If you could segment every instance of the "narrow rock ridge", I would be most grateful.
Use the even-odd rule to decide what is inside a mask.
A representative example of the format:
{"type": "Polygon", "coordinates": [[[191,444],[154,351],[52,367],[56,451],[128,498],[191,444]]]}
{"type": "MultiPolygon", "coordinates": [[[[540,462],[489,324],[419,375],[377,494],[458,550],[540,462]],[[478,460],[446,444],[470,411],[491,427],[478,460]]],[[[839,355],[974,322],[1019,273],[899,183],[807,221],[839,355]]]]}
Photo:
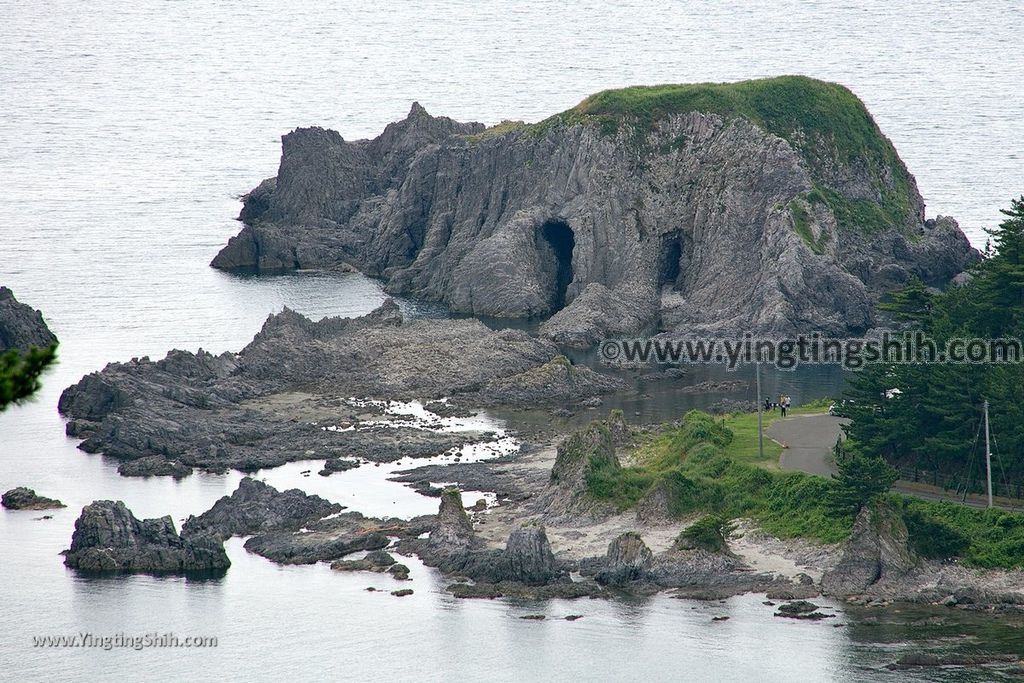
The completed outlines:
{"type": "Polygon", "coordinates": [[[507,124],[490,129],[431,116],[418,105],[375,139],[345,142],[339,134],[319,128],[298,129],[283,137],[279,174],[247,194],[241,217],[246,225],[211,262],[215,268],[266,271],[353,266],[385,281],[388,290],[445,303],[455,311],[510,318],[549,317],[541,332],[559,341],[583,347],[604,336],[655,330],[692,333],[745,330],[782,333],[808,329],[836,334],[867,329],[874,323],[873,304],[880,293],[915,276],[945,283],[979,257],[951,218],[928,220],[914,180],[859,100],[845,88],[798,76],[723,85],[666,86],[601,93],[540,124],[507,124]],[[792,113],[790,120],[776,117],[779,109],[792,113]],[[733,102],[728,106],[708,106],[709,101],[733,102]]]}

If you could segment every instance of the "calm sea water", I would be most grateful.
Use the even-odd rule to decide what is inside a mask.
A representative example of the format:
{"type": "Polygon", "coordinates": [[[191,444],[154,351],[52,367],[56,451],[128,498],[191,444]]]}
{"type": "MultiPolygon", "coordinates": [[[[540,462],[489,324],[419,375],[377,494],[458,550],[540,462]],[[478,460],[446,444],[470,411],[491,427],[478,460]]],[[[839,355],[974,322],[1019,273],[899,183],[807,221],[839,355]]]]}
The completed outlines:
{"type": "MultiPolygon", "coordinates": [[[[0,174],[4,179],[4,209],[0,217],[0,282],[43,311],[62,343],[62,360],[36,401],[0,415],[0,490],[27,484],[70,505],[46,521],[37,513],[0,512],[0,680],[251,680],[259,678],[391,680],[532,679],[858,680],[885,676],[874,668],[911,644],[877,645],[848,628],[780,622],[752,596],[704,606],[661,597],[638,603],[517,604],[455,601],[441,592],[441,579],[413,562],[414,595],[403,599],[363,590],[368,585],[392,588],[387,577],[336,574],[323,567],[280,568],[229,544],[234,565],[224,580],[203,583],[144,577],[87,581],[62,568],[60,556],[81,506],[97,498],[123,499],[139,516],[198,513],[235,486],[238,476],[197,475],[182,481],[120,479],[112,463],[77,451],[54,408],[61,389],[108,362],[180,348],[220,351],[244,346],[268,314],[286,305],[312,316],[363,314],[384,300],[378,285],[365,277],[313,274],[247,279],[215,272],[205,264],[239,227],[237,197],[276,170],[280,135],[299,125],[329,125],[350,139],[374,135],[418,100],[432,113],[491,123],[506,119],[538,120],[600,89],[633,84],[731,80],[797,72],[838,81],[860,94],[917,177],[931,214],[954,214],[978,246],[1004,206],[1024,188],[1020,122],[1024,117],[1021,5],[998,2],[721,3],[549,2],[293,3],[265,0],[194,3],[152,0],[30,3],[0,0],[0,174]],[[219,636],[216,650],[44,650],[31,648],[31,635],[146,633],[219,636]],[[550,615],[585,614],[581,621],[526,622],[516,617],[540,611],[550,615]]],[[[432,502],[375,480],[335,475],[325,494],[359,501],[367,512],[417,513],[432,502]]],[[[265,473],[272,484],[304,483],[296,470],[265,473]]],[[[402,302],[410,314],[435,315],[436,309],[402,302]]],[[[625,407],[658,412],[642,401],[625,407]]]]}

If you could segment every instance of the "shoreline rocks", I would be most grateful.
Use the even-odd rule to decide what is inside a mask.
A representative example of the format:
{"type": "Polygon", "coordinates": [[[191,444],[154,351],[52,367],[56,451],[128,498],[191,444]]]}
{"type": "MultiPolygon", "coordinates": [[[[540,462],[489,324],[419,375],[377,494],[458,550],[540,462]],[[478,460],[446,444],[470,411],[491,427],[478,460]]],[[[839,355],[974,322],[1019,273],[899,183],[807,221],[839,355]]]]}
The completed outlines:
{"type": "Polygon", "coordinates": [[[113,363],[64,390],[58,408],[68,418],[67,435],[84,439],[78,448],[122,460],[125,476],[184,476],[194,467],[218,472],[230,468],[248,472],[299,460],[322,460],[327,475],[353,460],[380,462],[435,456],[494,437],[486,432],[445,432],[434,428],[391,423],[382,417],[362,420],[374,408],[351,397],[379,396],[390,399],[429,400],[456,395],[461,403],[477,405],[522,405],[578,399],[619,388],[620,381],[565,361],[553,343],[513,330],[494,332],[476,320],[418,320],[404,323],[396,304],[390,300],[371,313],[356,319],[326,318],[316,323],[288,309],[269,317],[260,333],[239,353],[171,352],[163,360],[135,359],[126,363],[113,363]]]}
{"type": "Polygon", "coordinates": [[[206,512],[198,516],[190,516],[182,526],[182,535],[207,533],[224,540],[233,536],[246,536],[271,531],[296,531],[308,524],[342,511],[344,507],[314,495],[309,495],[298,489],[280,491],[260,481],[247,477],[242,479],[234,492],[229,496],[222,497],[206,512]]]}

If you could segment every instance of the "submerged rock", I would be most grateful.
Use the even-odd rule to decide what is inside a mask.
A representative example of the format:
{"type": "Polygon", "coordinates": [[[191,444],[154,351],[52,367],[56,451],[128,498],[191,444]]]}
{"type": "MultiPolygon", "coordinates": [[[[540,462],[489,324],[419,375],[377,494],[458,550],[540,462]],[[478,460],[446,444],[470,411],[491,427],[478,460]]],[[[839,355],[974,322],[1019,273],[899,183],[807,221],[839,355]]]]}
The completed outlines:
{"type": "Polygon", "coordinates": [[[123,572],[188,574],[222,572],[231,565],[220,539],[203,532],[180,537],[176,531],[172,519],[168,516],[157,519],[138,520],[121,501],[102,500],[86,505],[76,523],[70,548],[65,553],[65,564],[73,569],[93,573],[123,572]]]}
{"type": "Polygon", "coordinates": [[[38,495],[34,490],[26,487],[17,487],[4,493],[0,499],[0,504],[5,508],[12,510],[40,510],[66,507],[61,501],[38,495]]]}

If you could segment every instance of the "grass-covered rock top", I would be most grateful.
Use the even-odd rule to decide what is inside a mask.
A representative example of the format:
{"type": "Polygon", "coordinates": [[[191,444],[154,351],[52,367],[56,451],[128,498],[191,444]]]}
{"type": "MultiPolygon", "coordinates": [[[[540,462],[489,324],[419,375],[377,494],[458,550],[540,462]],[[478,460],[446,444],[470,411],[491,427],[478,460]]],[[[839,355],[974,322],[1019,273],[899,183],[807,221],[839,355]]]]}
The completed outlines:
{"type": "Polygon", "coordinates": [[[814,183],[807,200],[827,203],[832,209],[840,226],[867,232],[893,228],[901,229],[913,224],[910,176],[889,139],[884,136],[862,101],[843,85],[802,76],[791,75],[730,83],[671,84],[604,90],[588,97],[574,107],[535,124],[506,121],[473,136],[474,141],[521,131],[540,138],[559,125],[594,124],[605,134],[616,134],[625,128],[638,147],[644,147],[660,123],[673,116],[695,112],[714,114],[729,119],[743,118],[771,134],[786,140],[802,156],[814,183]],[[836,179],[861,174],[875,193],[875,200],[847,195],[836,179]]]}

